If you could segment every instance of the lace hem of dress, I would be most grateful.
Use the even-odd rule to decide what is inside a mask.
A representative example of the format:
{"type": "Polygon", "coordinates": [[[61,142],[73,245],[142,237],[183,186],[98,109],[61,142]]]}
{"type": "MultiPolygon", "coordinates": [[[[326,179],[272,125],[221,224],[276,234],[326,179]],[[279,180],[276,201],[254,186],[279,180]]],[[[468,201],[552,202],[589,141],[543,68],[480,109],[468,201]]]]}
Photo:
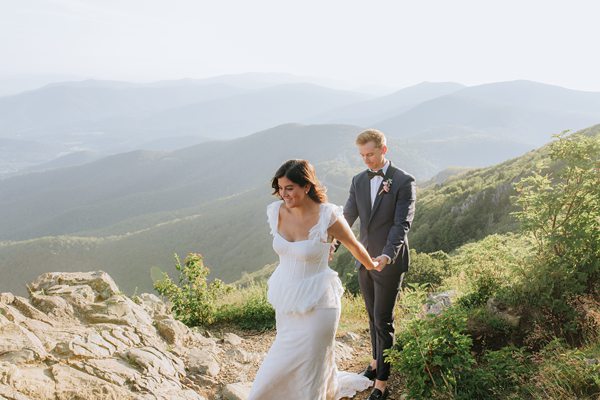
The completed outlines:
{"type": "Polygon", "coordinates": [[[336,272],[328,268],[324,271],[303,279],[299,281],[286,283],[279,281],[281,280],[277,268],[268,281],[268,300],[277,312],[288,313],[306,313],[316,308],[341,308],[340,300],[344,290],[340,280],[336,272]]]}
{"type": "Polygon", "coordinates": [[[338,400],[344,398],[350,398],[354,396],[357,392],[361,392],[365,390],[371,386],[373,382],[366,377],[362,375],[356,373],[352,373],[343,371],[337,371],[337,389],[335,395],[335,399],[338,400]]]}

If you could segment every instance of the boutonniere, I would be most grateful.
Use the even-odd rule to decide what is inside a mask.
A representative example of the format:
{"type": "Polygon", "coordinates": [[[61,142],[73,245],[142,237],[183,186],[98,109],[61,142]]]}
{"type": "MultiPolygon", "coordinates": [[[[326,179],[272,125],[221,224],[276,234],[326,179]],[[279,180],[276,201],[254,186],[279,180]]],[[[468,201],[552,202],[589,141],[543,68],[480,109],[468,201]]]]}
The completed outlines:
{"type": "Polygon", "coordinates": [[[386,193],[388,193],[390,191],[392,183],[392,179],[390,178],[386,179],[388,180],[383,181],[383,186],[381,190],[378,194],[379,195],[380,195],[385,192],[386,193]]]}

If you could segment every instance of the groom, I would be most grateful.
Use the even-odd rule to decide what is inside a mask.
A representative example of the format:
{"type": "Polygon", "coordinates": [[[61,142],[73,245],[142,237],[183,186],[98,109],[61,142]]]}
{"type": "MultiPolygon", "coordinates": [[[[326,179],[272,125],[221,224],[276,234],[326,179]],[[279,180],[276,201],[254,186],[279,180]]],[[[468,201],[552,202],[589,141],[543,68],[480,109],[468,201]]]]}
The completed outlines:
{"type": "Polygon", "coordinates": [[[414,177],[395,167],[386,158],[387,148],[385,134],[375,129],[368,129],[357,135],[356,144],[361,156],[368,169],[353,177],[348,199],[344,208],[344,215],[350,226],[360,218],[360,240],[374,260],[379,262],[379,267],[375,270],[368,270],[357,262],[360,289],[368,312],[372,349],[372,361],[363,374],[371,379],[376,379],[373,391],[368,400],[382,400],[388,397],[389,392],[386,387],[391,364],[384,362],[384,350],[392,347],[394,340],[393,311],[404,273],[409,269],[409,252],[407,235],[414,217],[416,193],[414,177]]]}

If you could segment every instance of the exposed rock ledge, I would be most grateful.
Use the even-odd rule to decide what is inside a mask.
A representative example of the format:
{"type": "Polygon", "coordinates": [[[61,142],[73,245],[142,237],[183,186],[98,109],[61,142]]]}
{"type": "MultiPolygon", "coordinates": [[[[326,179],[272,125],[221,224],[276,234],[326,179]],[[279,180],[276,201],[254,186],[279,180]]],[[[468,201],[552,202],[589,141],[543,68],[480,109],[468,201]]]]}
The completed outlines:
{"type": "MultiPolygon", "coordinates": [[[[143,294],[134,301],[121,293],[112,278],[103,271],[83,273],[45,273],[29,285],[30,295],[28,299],[8,293],[0,293],[0,399],[178,399],[201,400],[215,391],[206,389],[222,368],[219,360],[226,350],[234,346],[227,344],[237,338],[229,338],[227,343],[218,343],[217,339],[209,338],[175,320],[161,300],[152,294],[143,294]]],[[[240,357],[260,357],[261,354],[244,354],[240,357]]]]}

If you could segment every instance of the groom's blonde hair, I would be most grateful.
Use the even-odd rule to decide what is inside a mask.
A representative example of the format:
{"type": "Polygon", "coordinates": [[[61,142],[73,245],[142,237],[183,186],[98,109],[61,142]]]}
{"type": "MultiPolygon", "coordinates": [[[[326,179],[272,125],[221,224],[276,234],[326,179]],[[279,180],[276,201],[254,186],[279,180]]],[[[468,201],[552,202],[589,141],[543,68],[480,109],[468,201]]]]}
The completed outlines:
{"type": "Polygon", "coordinates": [[[363,145],[369,142],[373,142],[376,148],[381,148],[386,145],[386,139],[384,134],[380,131],[376,129],[371,128],[365,130],[358,135],[356,139],[356,145],[363,145]]]}

